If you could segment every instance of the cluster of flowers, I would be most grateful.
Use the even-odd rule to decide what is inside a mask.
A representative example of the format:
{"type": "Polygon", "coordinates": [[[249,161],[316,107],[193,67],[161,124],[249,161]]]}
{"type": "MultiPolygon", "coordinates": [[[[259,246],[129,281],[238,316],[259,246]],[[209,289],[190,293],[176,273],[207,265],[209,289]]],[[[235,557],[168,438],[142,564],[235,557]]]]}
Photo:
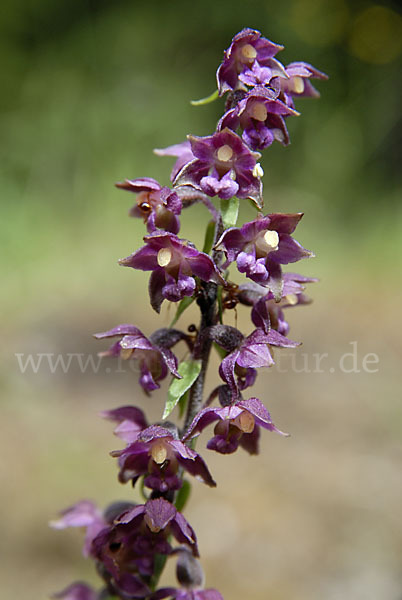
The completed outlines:
{"type": "Polygon", "coordinates": [[[226,109],[213,135],[205,137],[188,136],[188,141],[155,152],[178,157],[171,174],[172,190],[149,178],[127,180],[116,185],[137,195],[131,216],[143,218],[148,233],[144,238],[145,245],[126,258],[119,261],[121,265],[150,272],[149,289],[151,305],[158,313],[164,300],[180,302],[178,315],[195,299],[201,309],[201,325],[186,332],[171,327],[159,329],[147,338],[135,325],[123,324],[94,337],[117,339],[104,354],[138,362],[140,374],[139,383],[148,396],[170,373],[173,383],[182,380],[183,386],[164,416],[168,416],[177,401],[188,412],[182,429],[166,420],[149,425],[143,411],[134,406],[125,406],[104,412],[103,416],[117,424],[115,434],[127,444],[123,449],[111,453],[118,461],[120,483],[140,481],[146,504],[114,503],[101,513],[91,501],[82,501],[68,509],[52,524],[57,528],[86,527],[84,554],[93,558],[105,586],[100,592],[83,583],[75,583],[55,596],[67,600],[96,600],[112,597],[131,599],[223,600],[219,591],[204,588],[204,579],[199,562],[196,535],[180,511],[185,503],[186,473],[211,486],[216,485],[203,458],[194,450],[195,439],[207,426],[216,423],[207,448],[223,454],[234,453],[239,446],[251,454],[257,454],[261,428],[284,435],[274,424],[264,404],[256,397],[245,398],[242,393],[254,384],[258,368],[274,365],[270,346],[295,348],[298,344],[287,337],[289,328],[284,312],[288,307],[309,303],[304,291],[305,284],[315,280],[293,273],[282,273],[282,266],[313,255],[291,237],[303,214],[263,214],[262,184],[258,150],[264,149],[276,140],[285,145],[290,142],[285,119],[296,114],[294,97],[319,95],[309,80],[327,77],[306,63],[292,63],[285,67],[274,57],[283,47],[273,43],[254,30],[245,29],[234,37],[217,72],[218,95],[227,94],[226,109]],[[213,239],[203,253],[189,241],[179,237],[181,209],[202,201],[212,213],[213,239]],[[254,330],[248,336],[223,322],[224,312],[240,304],[250,307],[254,330]],[[239,227],[229,226],[222,207],[235,213],[239,199],[251,199],[258,211],[255,219],[239,227]],[[212,346],[221,354],[219,373],[222,383],[204,399],[204,378],[212,346]],[[177,577],[180,588],[156,588],[167,556],[177,556],[177,577]],[[182,341],[191,357],[187,364],[198,365],[198,370],[183,369],[172,349],[182,341]],[[233,262],[246,277],[246,282],[238,285],[230,281],[228,268],[233,262]],[[210,199],[216,196],[223,201],[220,211],[210,199]]]}

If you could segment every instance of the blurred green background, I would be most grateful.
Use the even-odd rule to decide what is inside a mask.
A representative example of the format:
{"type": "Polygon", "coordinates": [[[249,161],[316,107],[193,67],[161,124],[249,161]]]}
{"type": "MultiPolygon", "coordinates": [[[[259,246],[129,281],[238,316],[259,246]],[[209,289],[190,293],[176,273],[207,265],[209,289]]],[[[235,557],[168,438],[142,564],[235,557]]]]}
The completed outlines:
{"type": "MultiPolygon", "coordinates": [[[[119,268],[115,262],[139,246],[144,225],[125,216],[134,199],[112,186],[120,179],[151,176],[167,185],[172,161],[154,156],[151,149],[182,141],[187,133],[210,135],[222,110],[222,102],[194,109],[188,100],[205,96],[215,89],[215,71],[234,33],[249,25],[286,48],[278,57],[284,63],[303,59],[329,74],[330,81],[318,83],[322,99],[298,101],[302,116],[289,122],[292,146],[270,148],[263,157],[265,202],[268,211],[305,211],[297,238],[318,257],[300,266],[300,272],[322,278],[310,291],[315,304],[290,312],[291,337],[304,342],[281,374],[276,368],[259,376],[256,393],[267,405],[279,427],[292,433],[291,439],[263,435],[261,457],[251,459],[240,452],[227,458],[203,451],[219,484],[217,490],[205,489],[198,482],[186,515],[198,532],[208,585],[219,588],[226,600],[401,599],[402,518],[400,368],[401,231],[400,121],[402,22],[397,3],[337,0],[292,0],[280,3],[266,1],[140,2],[124,0],[3,0],[0,20],[2,93],[0,97],[2,219],[1,240],[3,342],[1,367],[2,407],[2,593],[5,598],[45,598],[78,577],[97,583],[92,564],[80,557],[81,536],[76,530],[63,533],[48,530],[47,523],[60,509],[88,496],[103,506],[117,497],[130,498],[134,492],[117,484],[115,465],[107,453],[118,446],[110,425],[98,419],[96,412],[133,401],[160,418],[164,389],[149,400],[144,398],[132,373],[82,372],[74,363],[67,373],[46,369],[20,371],[15,354],[62,353],[95,353],[103,348],[90,335],[123,322],[135,322],[146,334],[170,321],[166,307],[158,318],[147,304],[147,274],[119,268]],[[338,360],[356,346],[359,372],[343,373],[338,360]],[[377,372],[365,371],[361,364],[366,354],[378,354],[377,372]],[[328,353],[320,372],[314,372],[313,354],[328,353]]],[[[184,213],[182,233],[201,244],[205,211],[199,206],[184,213]]],[[[251,332],[248,311],[238,310],[238,323],[251,332]]],[[[181,319],[184,327],[198,320],[195,310],[181,319]]],[[[242,219],[253,215],[244,207],[242,219]]]]}

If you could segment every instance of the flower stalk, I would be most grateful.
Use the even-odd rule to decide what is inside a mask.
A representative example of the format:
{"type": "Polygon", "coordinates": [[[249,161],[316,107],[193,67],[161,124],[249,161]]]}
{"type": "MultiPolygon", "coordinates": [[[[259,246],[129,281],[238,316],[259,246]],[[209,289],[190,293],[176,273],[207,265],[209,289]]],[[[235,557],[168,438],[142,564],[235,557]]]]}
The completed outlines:
{"type": "Polygon", "coordinates": [[[217,486],[202,455],[195,451],[195,440],[204,429],[214,426],[206,448],[223,455],[233,453],[240,447],[250,454],[258,454],[261,428],[287,437],[274,423],[262,399],[248,395],[260,368],[274,365],[271,347],[294,348],[299,344],[288,338],[287,308],[310,303],[304,292],[305,285],[316,280],[283,270],[287,265],[314,256],[292,236],[304,214],[264,213],[263,171],[259,162],[261,155],[272,143],[289,144],[287,120],[297,115],[294,98],[319,96],[310,79],[326,79],[325,75],[307,63],[297,62],[285,66],[275,57],[284,47],[272,42],[253,29],[244,29],[234,37],[217,71],[217,90],[211,96],[192,104],[204,104],[225,96],[225,110],[212,135],[201,137],[190,134],[186,141],[155,151],[158,155],[176,157],[168,188],[152,178],[125,179],[116,186],[135,195],[135,201],[129,216],[145,221],[144,245],[119,261],[119,265],[149,272],[149,303],[158,314],[165,302],[178,304],[176,315],[170,327],[162,327],[150,334],[143,333],[136,325],[125,323],[94,336],[99,339],[112,339],[112,345],[100,353],[104,356],[132,361],[138,365],[140,386],[148,398],[170,378],[165,406],[157,423],[149,423],[142,409],[131,404],[106,411],[101,415],[117,424],[114,433],[126,446],[110,453],[117,460],[119,481],[140,489],[144,502],[115,502],[102,511],[86,499],[65,510],[53,524],[54,528],[84,527],[86,531],[83,553],[94,561],[102,582],[98,590],[78,581],[54,596],[66,600],[142,599],[223,600],[220,591],[206,587],[195,532],[183,515],[193,476],[211,487],[217,486]],[[202,202],[210,214],[206,226],[204,247],[201,251],[181,233],[180,215],[192,206],[202,202]],[[250,311],[250,331],[243,332],[225,323],[227,312],[241,306],[250,311]],[[212,349],[216,348],[221,360],[219,368],[220,383],[214,390],[206,390],[206,376],[212,349]],[[191,326],[185,331],[175,327],[194,300],[200,309],[200,327],[191,326]],[[176,560],[177,586],[159,588],[159,580],[168,559],[176,560]],[[249,199],[257,211],[254,220],[238,225],[239,207],[249,199]],[[176,423],[170,419],[178,412],[176,423]]]}

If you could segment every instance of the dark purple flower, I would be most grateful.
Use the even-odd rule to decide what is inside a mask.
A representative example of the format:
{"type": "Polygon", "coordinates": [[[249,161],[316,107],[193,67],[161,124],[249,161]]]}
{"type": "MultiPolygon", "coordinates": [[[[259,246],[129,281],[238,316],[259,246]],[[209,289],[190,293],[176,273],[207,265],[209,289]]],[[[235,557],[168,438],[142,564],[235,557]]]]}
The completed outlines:
{"type": "Polygon", "coordinates": [[[265,215],[245,224],[240,228],[231,228],[225,231],[217,244],[217,248],[225,250],[228,264],[236,260],[238,269],[253,281],[265,285],[273,292],[275,298],[278,302],[282,295],[283,282],[281,265],[295,262],[301,259],[314,256],[312,252],[305,249],[295,240],[291,236],[304,213],[288,214],[279,214],[265,215]]]}
{"type": "Polygon", "coordinates": [[[241,303],[253,307],[251,314],[252,321],[257,328],[261,328],[267,334],[271,327],[286,337],[289,331],[289,325],[285,318],[283,309],[294,306],[308,304],[311,302],[310,298],[304,294],[304,283],[315,282],[317,279],[304,277],[293,273],[283,273],[284,285],[281,300],[277,303],[271,291],[267,292],[266,288],[254,283],[249,283],[239,286],[238,298],[241,303]]]}
{"type": "Polygon", "coordinates": [[[287,435],[276,428],[272,421],[270,414],[260,400],[256,398],[251,398],[247,400],[241,399],[233,404],[221,407],[208,407],[203,409],[197,414],[184,438],[190,439],[200,434],[210,423],[218,421],[214,430],[215,436],[207,443],[207,448],[223,454],[227,454],[235,452],[240,444],[250,454],[258,454],[259,427],[262,427],[270,431],[274,431],[282,435],[287,435]]]}
{"type": "Polygon", "coordinates": [[[173,551],[178,557],[176,568],[176,574],[180,589],[172,588],[164,588],[160,589],[151,596],[150,600],[161,600],[168,597],[177,600],[223,600],[222,596],[217,590],[211,589],[204,589],[204,574],[201,566],[199,562],[186,547],[183,546],[173,551]]]}
{"type": "Polygon", "coordinates": [[[144,390],[148,393],[160,387],[158,382],[165,378],[169,370],[176,378],[182,378],[177,371],[177,359],[170,349],[154,343],[149,339],[137,328],[133,325],[127,324],[122,324],[108,331],[95,334],[94,337],[100,339],[121,336],[120,340],[112,345],[108,351],[100,353],[105,356],[119,356],[125,359],[133,358],[139,361],[141,375],[139,381],[144,390]]]}
{"type": "MultiPolygon", "coordinates": [[[[173,505],[163,498],[149,500],[145,505],[138,505],[123,513],[107,528],[100,532],[93,542],[93,553],[115,580],[121,584],[122,576],[129,575],[149,576],[154,573],[155,559],[156,554],[169,555],[172,551],[172,546],[168,540],[171,535],[181,544],[188,545],[194,555],[198,555],[197,543],[195,533],[189,524],[173,505]]],[[[139,585],[140,580],[132,581],[132,585],[139,585]]]]}
{"type": "Polygon", "coordinates": [[[216,195],[223,199],[228,199],[234,196],[252,199],[259,208],[262,204],[262,186],[260,178],[261,168],[257,161],[260,155],[251,151],[236,133],[227,128],[210,136],[203,137],[189,136],[193,153],[196,158],[184,166],[177,176],[174,182],[174,186],[190,185],[212,197],[216,195]]]}
{"type": "Polygon", "coordinates": [[[142,218],[147,225],[148,232],[151,233],[159,229],[168,231],[177,234],[180,228],[180,223],[177,215],[181,213],[182,203],[177,193],[166,187],[162,187],[155,179],[149,178],[140,178],[132,180],[126,179],[124,182],[115,184],[118,188],[133,192],[138,194],[137,202],[130,211],[130,215],[138,218],[142,218]]]}
{"type": "Polygon", "coordinates": [[[256,60],[261,67],[274,68],[276,61],[272,59],[279,51],[283,49],[283,46],[276,44],[261,36],[261,32],[247,28],[235,35],[229,48],[225,51],[223,61],[217,71],[217,82],[220,96],[227,91],[234,90],[238,87],[240,73],[251,70],[256,60]]]}
{"type": "Polygon", "coordinates": [[[128,405],[115,409],[103,411],[99,414],[104,418],[118,423],[118,425],[114,431],[114,434],[128,443],[134,442],[137,438],[139,433],[149,425],[142,410],[136,407],[128,405]]]}
{"type": "Polygon", "coordinates": [[[160,492],[180,489],[182,481],[178,474],[179,466],[196,478],[213,487],[216,485],[206,465],[201,456],[180,441],[172,427],[168,429],[159,425],[152,425],[139,433],[135,441],[122,450],[113,452],[112,456],[118,457],[120,470],[119,479],[122,483],[132,480],[134,484],[141,475],[146,475],[143,485],[160,492]]]}
{"type": "Polygon", "coordinates": [[[281,88],[284,100],[290,107],[294,108],[293,97],[320,97],[319,93],[310,82],[310,78],[328,80],[328,76],[311,65],[304,62],[293,62],[286,66],[285,68],[288,79],[280,79],[281,88]]]}
{"type": "Polygon", "coordinates": [[[199,562],[190,552],[187,548],[183,546],[174,551],[178,556],[176,567],[176,573],[177,579],[181,587],[180,589],[170,588],[164,588],[159,590],[151,596],[151,600],[159,600],[169,597],[178,600],[223,600],[222,596],[217,590],[211,589],[204,589],[204,574],[201,566],[199,562]]]}
{"type": "Polygon", "coordinates": [[[154,153],[160,156],[172,156],[177,157],[177,161],[176,161],[172,170],[170,179],[173,182],[179,172],[187,163],[192,161],[195,157],[192,151],[190,141],[187,140],[183,142],[178,144],[172,145],[162,149],[154,149],[154,153]]]}
{"type": "Polygon", "coordinates": [[[235,131],[240,126],[243,130],[242,138],[253,150],[261,150],[271,145],[275,139],[285,145],[289,144],[289,137],[284,118],[286,116],[299,114],[277,98],[278,93],[261,86],[257,86],[242,100],[232,109],[226,112],[218,124],[218,130],[227,127],[235,131]]]}
{"type": "Polygon", "coordinates": [[[239,81],[245,85],[250,87],[261,86],[267,87],[275,91],[278,96],[281,88],[280,83],[280,78],[286,78],[288,77],[286,73],[285,68],[280,62],[275,59],[270,59],[270,67],[261,67],[257,60],[254,61],[251,69],[248,69],[239,74],[239,81]]]}
{"type": "Polygon", "coordinates": [[[176,302],[187,296],[192,296],[196,288],[195,276],[205,281],[223,282],[212,259],[206,254],[197,250],[190,242],[181,239],[170,233],[155,233],[144,238],[146,245],[128,257],[120,260],[121,265],[152,272],[149,285],[149,290],[152,306],[158,313],[164,299],[176,302]]]}
{"type": "Polygon", "coordinates": [[[240,386],[236,375],[244,373],[244,370],[272,366],[274,363],[270,350],[270,346],[293,348],[300,344],[285,337],[273,329],[266,333],[260,329],[256,329],[248,336],[242,339],[235,349],[230,352],[222,361],[219,368],[219,372],[221,377],[229,387],[235,400],[239,395],[239,390],[249,386],[240,386]]]}
{"type": "Polygon", "coordinates": [[[84,583],[80,582],[75,582],[70,585],[62,591],[52,595],[52,598],[66,600],[98,600],[99,596],[97,592],[90,586],[84,583]]]}
{"type": "Polygon", "coordinates": [[[90,556],[92,541],[107,524],[101,512],[94,503],[88,500],[83,500],[64,510],[61,514],[59,519],[51,522],[50,526],[56,529],[64,529],[70,527],[82,527],[86,528],[85,540],[83,550],[84,556],[90,556]]]}

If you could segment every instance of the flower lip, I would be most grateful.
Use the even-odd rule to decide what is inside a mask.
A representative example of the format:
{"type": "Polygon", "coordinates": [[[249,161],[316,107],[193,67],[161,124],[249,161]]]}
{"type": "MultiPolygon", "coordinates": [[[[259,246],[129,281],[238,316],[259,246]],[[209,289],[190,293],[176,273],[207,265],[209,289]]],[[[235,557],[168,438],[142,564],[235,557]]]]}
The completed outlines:
{"type": "Polygon", "coordinates": [[[249,28],[245,28],[233,37],[230,47],[225,51],[223,61],[218,68],[216,75],[219,92],[219,96],[228,91],[239,88],[239,75],[253,67],[257,61],[261,67],[269,67],[276,60],[272,58],[284,47],[282,45],[276,44],[261,36],[261,32],[249,28]]]}

